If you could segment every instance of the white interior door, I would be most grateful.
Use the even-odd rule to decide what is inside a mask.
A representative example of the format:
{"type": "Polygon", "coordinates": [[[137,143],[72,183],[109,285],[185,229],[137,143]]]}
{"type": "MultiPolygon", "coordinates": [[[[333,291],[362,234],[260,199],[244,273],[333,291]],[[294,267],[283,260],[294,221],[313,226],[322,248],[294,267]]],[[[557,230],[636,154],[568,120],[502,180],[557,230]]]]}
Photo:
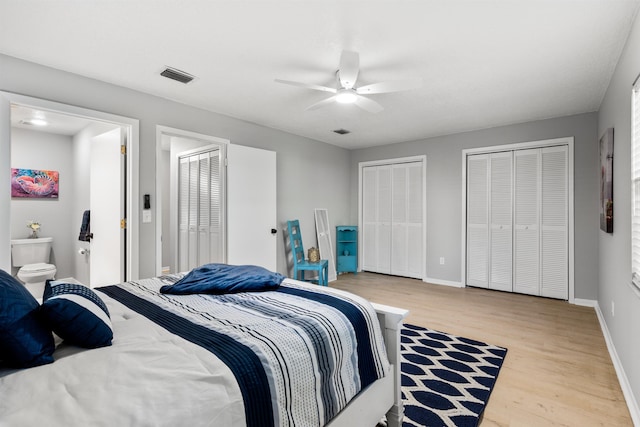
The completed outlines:
{"type": "Polygon", "coordinates": [[[487,288],[489,277],[489,233],[488,226],[489,216],[488,189],[489,185],[488,181],[489,173],[488,164],[489,156],[485,154],[467,156],[467,238],[467,265],[466,269],[467,277],[467,284],[471,286],[487,288]]]}
{"type": "Polygon", "coordinates": [[[90,286],[94,287],[114,284],[124,281],[124,231],[121,227],[121,219],[125,217],[123,198],[123,173],[124,157],[121,152],[121,146],[126,145],[121,127],[113,130],[92,138],[90,154],[90,195],[91,229],[93,237],[90,243],[90,286]]]}
{"type": "Polygon", "coordinates": [[[261,266],[273,271],[277,270],[276,234],[272,231],[277,229],[276,152],[237,145],[229,144],[227,154],[228,161],[227,172],[227,260],[228,264],[241,265],[248,264],[261,266]]]}
{"type": "MultiPolygon", "coordinates": [[[[4,185],[0,187],[0,217],[0,268],[11,273],[11,248],[10,241],[11,237],[10,204],[10,185],[4,185]]],[[[11,114],[10,101],[0,93],[0,153],[4,153],[0,158],[0,170],[6,177],[10,176],[11,128],[11,114]]]]}
{"type": "Polygon", "coordinates": [[[527,150],[519,150],[514,152],[514,240],[514,263],[513,290],[520,293],[539,295],[539,217],[540,195],[540,149],[529,149],[527,150]]]}
{"type": "Polygon", "coordinates": [[[512,291],[512,209],[512,151],[493,153],[489,157],[490,183],[490,231],[490,249],[489,288],[505,291],[512,291]]]}
{"type": "Polygon", "coordinates": [[[541,191],[541,231],[540,240],[541,262],[543,267],[541,271],[540,295],[553,298],[568,299],[568,146],[559,146],[557,147],[549,147],[541,149],[541,191]]]}

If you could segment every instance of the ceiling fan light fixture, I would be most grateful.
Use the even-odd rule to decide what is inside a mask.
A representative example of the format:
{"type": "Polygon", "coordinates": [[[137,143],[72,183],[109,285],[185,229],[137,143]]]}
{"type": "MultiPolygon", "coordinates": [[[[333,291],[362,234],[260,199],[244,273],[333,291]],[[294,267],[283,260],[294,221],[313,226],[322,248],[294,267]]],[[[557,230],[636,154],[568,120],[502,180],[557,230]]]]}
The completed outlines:
{"type": "Polygon", "coordinates": [[[348,104],[355,103],[357,98],[357,95],[353,89],[343,89],[339,90],[336,96],[336,102],[344,104],[348,104]]]}

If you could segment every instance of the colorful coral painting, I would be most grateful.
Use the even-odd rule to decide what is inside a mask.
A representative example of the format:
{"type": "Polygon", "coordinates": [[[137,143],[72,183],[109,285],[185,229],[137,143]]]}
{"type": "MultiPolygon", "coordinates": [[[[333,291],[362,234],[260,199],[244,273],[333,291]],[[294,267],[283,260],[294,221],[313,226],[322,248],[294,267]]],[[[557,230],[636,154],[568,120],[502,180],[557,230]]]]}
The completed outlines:
{"type": "Polygon", "coordinates": [[[22,169],[12,168],[11,185],[11,196],[21,198],[58,198],[59,184],[59,175],[58,171],[29,169],[22,169]]]}

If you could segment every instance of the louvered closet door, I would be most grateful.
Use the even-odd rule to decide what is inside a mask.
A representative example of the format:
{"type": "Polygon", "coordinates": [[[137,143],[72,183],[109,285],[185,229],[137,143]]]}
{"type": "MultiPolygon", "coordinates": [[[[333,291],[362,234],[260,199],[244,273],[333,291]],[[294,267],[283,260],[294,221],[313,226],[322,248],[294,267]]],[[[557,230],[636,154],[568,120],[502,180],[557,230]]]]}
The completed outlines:
{"type": "Polygon", "coordinates": [[[467,157],[467,259],[467,284],[471,286],[487,288],[489,279],[489,270],[488,266],[489,256],[489,229],[488,202],[489,154],[473,155],[467,157]]]}
{"type": "Polygon", "coordinates": [[[178,248],[179,246],[178,257],[178,271],[189,271],[188,252],[185,248],[188,248],[189,238],[189,232],[188,228],[189,224],[189,168],[190,162],[188,157],[179,159],[179,195],[178,193],[179,208],[178,221],[179,225],[178,248]]]}
{"type": "Polygon", "coordinates": [[[419,161],[410,163],[396,164],[392,166],[392,228],[391,237],[392,241],[391,250],[391,274],[408,277],[422,278],[422,268],[423,264],[422,247],[422,165],[419,161]]]}
{"type": "Polygon", "coordinates": [[[539,221],[540,187],[539,183],[540,169],[540,149],[531,149],[529,150],[519,150],[514,152],[514,267],[513,288],[515,292],[535,295],[539,295],[539,221]]]}
{"type": "Polygon", "coordinates": [[[407,275],[407,258],[408,254],[407,239],[408,234],[407,219],[407,170],[404,164],[392,165],[391,173],[392,177],[392,201],[391,205],[392,213],[391,254],[391,274],[403,276],[407,275]]]}
{"type": "Polygon", "coordinates": [[[363,185],[362,210],[363,221],[362,228],[362,270],[375,272],[377,269],[376,233],[377,225],[377,167],[364,167],[362,174],[363,185]]]}
{"type": "Polygon", "coordinates": [[[222,176],[221,164],[222,162],[220,150],[216,150],[209,153],[210,159],[210,167],[209,190],[210,197],[208,202],[209,206],[209,262],[224,262],[223,234],[222,225],[223,218],[222,211],[223,201],[222,176]]]}
{"type": "Polygon", "coordinates": [[[179,192],[178,196],[179,208],[178,264],[179,271],[187,271],[204,264],[214,262],[222,262],[223,249],[221,213],[222,199],[222,193],[220,171],[220,150],[213,150],[208,152],[179,157],[179,192]]]}
{"type": "Polygon", "coordinates": [[[376,247],[375,247],[377,262],[376,272],[387,274],[391,274],[391,241],[392,199],[391,165],[377,166],[377,191],[376,210],[377,214],[376,231],[376,247]]]}
{"type": "Polygon", "coordinates": [[[512,151],[507,152],[492,153],[490,157],[490,237],[490,257],[489,288],[504,291],[512,291],[512,172],[512,151]]]}
{"type": "Polygon", "coordinates": [[[423,186],[424,180],[422,163],[418,162],[406,164],[407,174],[407,210],[406,214],[407,228],[407,276],[420,279],[424,277],[425,256],[424,251],[423,209],[424,205],[423,196],[424,191],[423,186]]]}
{"type": "Polygon", "coordinates": [[[540,295],[553,298],[568,299],[568,148],[565,146],[541,148],[542,166],[541,170],[542,176],[541,183],[542,187],[541,202],[541,242],[540,246],[542,267],[541,274],[540,295]]]}

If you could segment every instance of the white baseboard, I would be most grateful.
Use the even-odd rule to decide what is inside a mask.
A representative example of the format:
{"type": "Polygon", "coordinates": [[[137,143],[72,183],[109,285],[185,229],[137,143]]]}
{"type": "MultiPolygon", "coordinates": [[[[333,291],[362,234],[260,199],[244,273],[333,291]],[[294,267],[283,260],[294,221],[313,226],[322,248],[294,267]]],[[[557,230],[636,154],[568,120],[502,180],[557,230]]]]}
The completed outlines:
{"type": "Polygon", "coordinates": [[[427,277],[422,280],[425,282],[433,284],[448,286],[461,288],[465,286],[460,282],[451,281],[439,279],[429,278],[427,277]]]}
{"type": "Polygon", "coordinates": [[[636,400],[621,362],[618,356],[602,312],[597,301],[595,301],[594,307],[602,330],[609,353],[611,358],[626,402],[633,422],[635,427],[640,427],[640,409],[636,400]]]}
{"type": "Polygon", "coordinates": [[[598,304],[597,300],[584,299],[580,299],[576,298],[573,300],[573,304],[581,306],[591,307],[595,307],[594,308],[598,306],[598,304]]]}

